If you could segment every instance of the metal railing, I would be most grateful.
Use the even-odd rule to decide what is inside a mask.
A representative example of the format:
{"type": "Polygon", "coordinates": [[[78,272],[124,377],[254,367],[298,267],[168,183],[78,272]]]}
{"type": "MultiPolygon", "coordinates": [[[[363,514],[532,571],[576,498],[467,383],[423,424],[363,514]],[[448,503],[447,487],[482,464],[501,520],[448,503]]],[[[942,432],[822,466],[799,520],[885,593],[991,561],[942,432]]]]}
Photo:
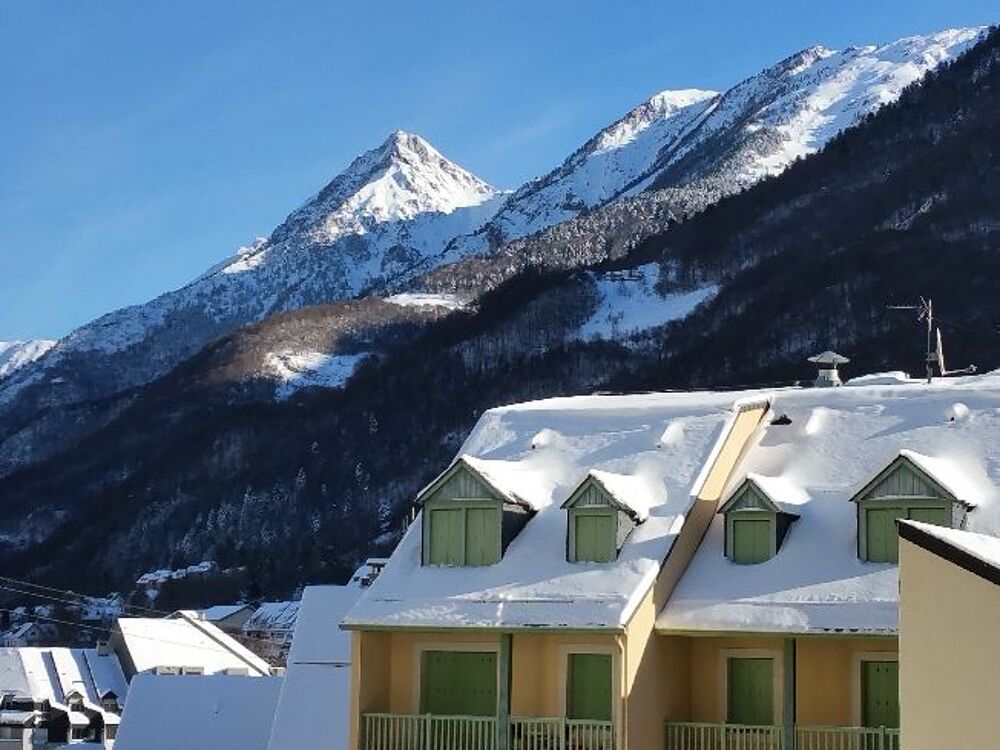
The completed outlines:
{"type": "Polygon", "coordinates": [[[796,750],[899,750],[899,729],[881,727],[877,728],[825,726],[826,727],[796,727],[795,736],[796,750]]]}
{"type": "Polygon", "coordinates": [[[510,750],[615,750],[615,730],[613,722],[556,718],[536,718],[512,717],[510,750]]]}
{"type": "Polygon", "coordinates": [[[666,728],[666,750],[783,750],[783,730],[782,726],[681,722],[668,722],[666,728]]]}
{"type": "MultiPolygon", "coordinates": [[[[497,750],[497,721],[495,717],[450,716],[368,713],[362,715],[362,727],[361,750],[497,750]]],[[[615,750],[615,730],[613,722],[551,718],[511,717],[508,750],[615,750]]]]}
{"type": "Polygon", "coordinates": [[[770,725],[764,726],[690,722],[668,722],[666,726],[666,750],[900,750],[899,729],[837,726],[796,726],[794,734],[794,748],[785,748],[783,727],[770,725]]]}

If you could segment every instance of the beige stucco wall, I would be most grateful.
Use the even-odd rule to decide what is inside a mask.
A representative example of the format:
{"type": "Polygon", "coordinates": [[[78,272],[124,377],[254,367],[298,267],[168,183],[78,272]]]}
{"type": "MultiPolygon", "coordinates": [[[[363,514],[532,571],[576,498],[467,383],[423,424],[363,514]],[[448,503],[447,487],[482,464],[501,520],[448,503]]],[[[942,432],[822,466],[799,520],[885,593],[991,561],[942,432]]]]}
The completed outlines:
{"type": "Polygon", "coordinates": [[[1000,649],[997,639],[1000,628],[1000,587],[973,574],[901,538],[900,543],[900,670],[901,746],[908,750],[977,749],[997,747],[1000,735],[1000,712],[996,709],[1000,690],[1000,649]]]}

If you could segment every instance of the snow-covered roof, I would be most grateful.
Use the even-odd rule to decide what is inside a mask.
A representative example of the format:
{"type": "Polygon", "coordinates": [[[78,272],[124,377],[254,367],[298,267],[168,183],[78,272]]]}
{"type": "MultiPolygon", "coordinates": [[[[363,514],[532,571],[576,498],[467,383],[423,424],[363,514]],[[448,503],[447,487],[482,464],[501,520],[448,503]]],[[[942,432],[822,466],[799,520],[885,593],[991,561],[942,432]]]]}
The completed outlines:
{"type": "Polygon", "coordinates": [[[593,469],[586,476],[603,488],[614,504],[629,515],[638,523],[649,517],[649,508],[664,501],[666,489],[662,477],[655,472],[650,472],[628,475],[593,469]]]}
{"type": "Polygon", "coordinates": [[[896,633],[898,625],[898,566],[858,560],[856,506],[848,500],[900,454],[915,456],[959,496],[973,499],[979,505],[968,513],[969,530],[1000,534],[1000,373],[960,378],[928,385],[915,381],[888,381],[835,388],[776,391],[772,410],[789,415],[791,424],[768,424],[731,478],[731,489],[750,475],[779,477],[802,492],[793,506],[800,519],[790,529],[775,557],[757,565],[737,565],[724,557],[722,516],[717,516],[657,621],[660,631],[817,632],[896,633]]]}
{"type": "MultiPolygon", "coordinates": [[[[913,521],[900,522],[917,530],[924,537],[930,537],[953,549],[970,556],[984,565],[994,569],[1000,576],[1000,537],[994,535],[972,532],[963,530],[946,528],[930,524],[913,521]]],[[[907,537],[904,529],[900,533],[907,537]]],[[[941,545],[935,545],[939,550],[941,545]]]]}
{"type": "Polygon", "coordinates": [[[418,502],[423,500],[460,466],[468,469],[498,494],[500,498],[514,504],[522,506],[530,510],[536,510],[541,498],[534,487],[503,461],[488,461],[469,454],[460,454],[442,473],[418,493],[418,502]]]}
{"type": "Polygon", "coordinates": [[[252,678],[228,675],[209,675],[197,677],[176,677],[142,674],[135,677],[130,687],[130,695],[115,742],[117,750],[219,750],[223,748],[238,748],[242,750],[266,750],[271,725],[282,679],[274,677],[252,678]]]}
{"type": "Polygon", "coordinates": [[[30,685],[19,655],[20,648],[0,648],[0,696],[6,695],[27,698],[32,696],[30,685]]]}
{"type": "Polygon", "coordinates": [[[508,546],[500,562],[490,566],[454,568],[421,565],[421,516],[412,524],[384,570],[345,619],[344,627],[485,627],[622,628],[652,584],[682,525],[705,473],[704,468],[733,415],[734,395],[722,393],[670,393],[620,396],[593,396],[553,399],[493,409],[483,415],[459,454],[470,457],[498,484],[530,501],[536,512],[508,546]],[[614,563],[572,563],[565,560],[566,512],[559,507],[589,471],[596,470],[628,477],[641,476],[662,484],[662,490],[648,494],[648,518],[630,534],[614,563]],[[546,440],[533,440],[545,429],[546,440]]]}
{"type": "Polygon", "coordinates": [[[797,516],[799,506],[808,500],[808,496],[802,488],[786,477],[771,476],[750,472],[744,477],[744,481],[733,485],[731,490],[720,505],[720,511],[725,510],[729,504],[735,497],[745,482],[749,482],[762,492],[775,507],[777,511],[797,516]]]}
{"type": "Polygon", "coordinates": [[[227,618],[246,609],[250,608],[250,605],[244,604],[232,604],[228,605],[216,605],[197,611],[202,619],[212,622],[216,622],[227,618]]]}
{"type": "Polygon", "coordinates": [[[244,631],[286,630],[291,631],[295,627],[300,601],[282,601],[280,602],[265,602],[259,606],[243,626],[244,631]]]}
{"type": "Polygon", "coordinates": [[[339,629],[340,622],[363,592],[359,586],[315,586],[305,588],[268,748],[272,750],[284,750],[288,748],[324,747],[330,750],[346,750],[348,742],[350,668],[351,653],[350,634],[339,629]],[[314,721],[317,716],[324,717],[321,723],[314,721]]]}
{"type": "Polygon", "coordinates": [[[112,695],[118,700],[119,705],[123,705],[128,690],[128,686],[118,659],[114,653],[102,654],[95,649],[85,649],[84,654],[97,696],[102,700],[112,695]]]}
{"type": "Polygon", "coordinates": [[[22,648],[0,649],[0,679],[5,685],[8,678],[5,672],[9,670],[16,676],[18,664],[24,678],[20,694],[38,703],[47,701],[56,708],[69,713],[68,696],[80,695],[84,707],[102,714],[106,721],[117,721],[115,713],[102,709],[101,700],[113,692],[121,706],[129,690],[115,653],[102,655],[95,649],[20,647],[22,648]]]}
{"type": "Polygon", "coordinates": [[[987,489],[966,473],[961,464],[947,457],[925,455],[914,450],[902,449],[900,455],[910,460],[920,469],[951,494],[960,502],[970,507],[978,505],[987,489]]]}
{"type": "Polygon", "coordinates": [[[270,675],[270,669],[266,662],[211,623],[187,617],[172,618],[118,618],[118,626],[136,672],[147,672],[159,667],[203,667],[206,674],[222,673],[229,669],[247,669],[251,675],[270,675]]]}

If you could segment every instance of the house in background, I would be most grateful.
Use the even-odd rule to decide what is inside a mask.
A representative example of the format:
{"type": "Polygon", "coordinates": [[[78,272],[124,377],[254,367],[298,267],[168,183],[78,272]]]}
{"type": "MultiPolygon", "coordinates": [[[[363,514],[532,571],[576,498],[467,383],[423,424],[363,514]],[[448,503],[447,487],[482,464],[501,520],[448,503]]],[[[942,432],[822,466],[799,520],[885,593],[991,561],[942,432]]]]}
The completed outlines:
{"type": "Polygon", "coordinates": [[[115,654],[97,649],[44,648],[26,647],[0,650],[0,679],[3,683],[0,693],[0,724],[4,729],[1,735],[15,748],[19,742],[34,748],[74,742],[89,742],[103,744],[109,748],[114,744],[128,686],[115,654]]]}
{"type": "Polygon", "coordinates": [[[255,611],[254,607],[248,604],[233,604],[229,605],[217,605],[195,612],[198,618],[214,625],[225,632],[231,634],[242,634],[244,626],[255,611]]]}
{"type": "MultiPolygon", "coordinates": [[[[925,384],[898,378],[864,378],[840,387],[733,393],[652,394],[555,399],[494,409],[484,414],[455,461],[417,497],[421,510],[383,572],[342,622],[352,633],[351,746],[359,750],[404,750],[421,743],[449,749],[527,750],[569,747],[587,750],[697,750],[721,747],[815,750],[838,748],[896,750],[900,745],[898,520],[1000,535],[1000,374],[925,384]]],[[[973,747],[957,726],[950,747],[973,747]]]]}
{"type": "Polygon", "coordinates": [[[15,647],[34,646],[43,642],[52,632],[33,621],[28,621],[20,624],[13,628],[4,635],[2,645],[6,647],[15,647]]]}
{"type": "Polygon", "coordinates": [[[902,731],[901,746],[909,750],[936,750],[947,747],[987,748],[997,746],[996,700],[1000,692],[1000,650],[997,646],[997,630],[1000,625],[1000,538],[911,521],[900,521],[900,688],[902,731]]]}
{"type": "Polygon", "coordinates": [[[226,674],[256,677],[269,676],[272,670],[267,662],[214,625],[198,618],[194,613],[180,612],[177,617],[161,618],[119,618],[110,640],[109,645],[119,657],[126,675],[130,681],[136,674],[148,672],[167,675],[183,675],[226,674]]]}
{"type": "Polygon", "coordinates": [[[283,602],[266,602],[260,605],[243,625],[243,634],[257,642],[260,651],[271,663],[282,664],[286,662],[295,628],[300,602],[296,601],[285,601],[283,602]]]}

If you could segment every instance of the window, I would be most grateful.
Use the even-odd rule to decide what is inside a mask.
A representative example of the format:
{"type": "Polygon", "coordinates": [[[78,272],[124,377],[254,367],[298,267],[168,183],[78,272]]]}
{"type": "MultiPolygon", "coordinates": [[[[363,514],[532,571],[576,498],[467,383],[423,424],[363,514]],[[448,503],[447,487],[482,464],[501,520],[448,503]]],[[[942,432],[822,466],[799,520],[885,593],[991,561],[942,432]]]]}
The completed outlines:
{"type": "Polygon", "coordinates": [[[774,707],[774,663],[772,658],[729,658],[727,665],[727,719],[729,723],[748,725],[771,725],[775,724],[774,707]]]}
{"type": "Polygon", "coordinates": [[[569,545],[571,562],[597,562],[601,563],[613,561],[618,553],[615,547],[615,519],[613,509],[600,509],[590,510],[576,509],[569,513],[570,534],[569,545]]]}
{"type": "Polygon", "coordinates": [[[567,527],[566,548],[568,561],[580,563],[605,563],[614,561],[634,528],[644,520],[645,516],[639,513],[630,501],[630,479],[607,472],[593,470],[577,487],[561,507],[567,511],[567,527]],[[609,487],[617,489],[614,493],[609,487]]]}
{"type": "Polygon", "coordinates": [[[569,655],[567,669],[567,718],[603,721],[611,721],[613,706],[613,683],[612,656],[607,654],[575,653],[569,655]]]}
{"type": "Polygon", "coordinates": [[[440,503],[428,504],[425,508],[428,528],[425,535],[425,562],[432,565],[459,566],[483,566],[495,563],[500,560],[501,512],[499,502],[465,501],[456,500],[440,503]]]}
{"type": "Polygon", "coordinates": [[[907,452],[899,456],[852,498],[857,504],[859,558],[867,562],[898,563],[898,543],[897,520],[912,520],[949,527],[962,527],[968,507],[920,467],[919,460],[928,461],[927,457],[911,458],[918,455],[907,452]]]}
{"type": "Polygon", "coordinates": [[[21,739],[23,735],[24,731],[22,727],[0,726],[0,740],[11,739],[21,739]]]}
{"type": "Polygon", "coordinates": [[[735,563],[745,565],[765,562],[775,556],[791,525],[799,516],[787,510],[763,488],[774,484],[773,491],[788,494],[797,491],[786,481],[751,474],[722,505],[718,511],[724,516],[724,535],[725,555],[735,563]]]}
{"type": "Polygon", "coordinates": [[[113,740],[116,738],[118,726],[117,724],[107,724],[105,727],[105,740],[113,740]]]}
{"type": "Polygon", "coordinates": [[[71,738],[76,740],[80,740],[88,738],[88,727],[73,727],[71,733],[71,738]]]}
{"type": "Polygon", "coordinates": [[[876,727],[899,728],[899,718],[898,661],[862,661],[862,724],[867,727],[876,727]]]}
{"type": "Polygon", "coordinates": [[[424,651],[422,655],[421,674],[421,713],[457,716],[487,716],[496,714],[497,698],[497,655],[493,652],[453,651],[424,651]]]}

